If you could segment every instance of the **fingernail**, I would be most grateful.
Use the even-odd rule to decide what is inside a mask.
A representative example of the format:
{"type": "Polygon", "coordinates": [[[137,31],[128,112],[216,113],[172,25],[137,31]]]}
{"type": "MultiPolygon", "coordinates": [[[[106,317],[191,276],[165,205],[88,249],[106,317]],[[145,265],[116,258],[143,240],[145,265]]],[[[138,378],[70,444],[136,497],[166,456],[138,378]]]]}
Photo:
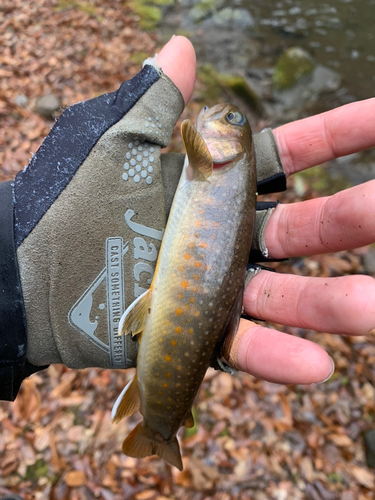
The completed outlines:
{"type": "Polygon", "coordinates": [[[322,384],[329,380],[332,376],[335,370],[335,365],[333,360],[331,356],[330,359],[332,364],[332,368],[330,374],[326,377],[328,378],[326,378],[320,382],[318,382],[318,384],[322,384]]]}
{"type": "Polygon", "coordinates": [[[177,35],[173,34],[169,41],[176,37],[176,36],[177,35]]]}

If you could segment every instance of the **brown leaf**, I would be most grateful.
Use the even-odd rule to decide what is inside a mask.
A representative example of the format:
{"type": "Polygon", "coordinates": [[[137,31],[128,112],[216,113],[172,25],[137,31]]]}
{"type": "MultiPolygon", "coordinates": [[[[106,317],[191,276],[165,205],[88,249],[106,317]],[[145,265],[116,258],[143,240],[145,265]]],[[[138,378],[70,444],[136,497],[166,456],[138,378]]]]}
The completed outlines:
{"type": "Polygon", "coordinates": [[[71,471],[66,474],[64,479],[67,485],[71,487],[79,487],[85,485],[87,480],[85,473],[82,471],[71,471]]]}
{"type": "Polygon", "coordinates": [[[369,489],[373,490],[375,485],[374,478],[374,473],[369,471],[369,470],[361,467],[355,466],[351,466],[350,470],[356,480],[357,481],[363,486],[369,489]]]}

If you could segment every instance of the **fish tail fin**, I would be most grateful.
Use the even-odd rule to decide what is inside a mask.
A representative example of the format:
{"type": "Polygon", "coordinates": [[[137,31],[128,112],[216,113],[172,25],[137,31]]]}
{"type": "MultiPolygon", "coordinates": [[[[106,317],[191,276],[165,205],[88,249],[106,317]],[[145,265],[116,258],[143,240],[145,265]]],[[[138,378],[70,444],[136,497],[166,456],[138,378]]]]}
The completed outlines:
{"type": "Polygon", "coordinates": [[[176,467],[181,471],[183,468],[179,445],[176,437],[172,438],[170,442],[157,440],[151,430],[144,428],[141,423],[136,426],[123,443],[123,452],[127,455],[136,458],[142,458],[156,454],[163,460],[176,467]]]}
{"type": "Polygon", "coordinates": [[[111,422],[116,423],[124,418],[131,415],[139,408],[140,404],[140,400],[139,387],[136,373],[133,378],[125,387],[117,399],[113,407],[111,414],[111,422]]]}

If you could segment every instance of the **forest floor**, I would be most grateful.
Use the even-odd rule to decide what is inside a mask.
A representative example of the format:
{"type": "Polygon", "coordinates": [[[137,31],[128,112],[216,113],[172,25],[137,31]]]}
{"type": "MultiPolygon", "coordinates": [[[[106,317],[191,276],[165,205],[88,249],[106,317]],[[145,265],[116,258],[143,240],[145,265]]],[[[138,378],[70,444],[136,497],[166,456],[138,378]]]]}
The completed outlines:
{"type": "MultiPolygon", "coordinates": [[[[140,418],[136,415],[117,425],[110,424],[110,413],[114,401],[132,375],[132,371],[89,369],[77,371],[56,364],[24,381],[15,403],[0,403],[0,496],[10,492],[18,493],[26,500],[117,500],[124,499],[147,500],[288,500],[367,500],[375,498],[375,472],[366,466],[363,433],[375,426],[375,335],[349,338],[273,325],[292,335],[300,335],[318,343],[328,351],[335,361],[336,371],[327,383],[310,386],[288,386],[271,384],[241,373],[234,376],[209,370],[197,399],[194,410],[197,426],[180,434],[184,468],[182,473],[155,457],[138,460],[126,456],[121,452],[122,441],[140,418]]],[[[58,0],[2,0],[0,9],[0,181],[12,179],[29,161],[54,123],[34,112],[38,97],[54,93],[61,101],[62,107],[112,91],[139,71],[142,59],[157,52],[161,45],[154,33],[142,31],[137,15],[121,0],[89,2],[58,0]]],[[[364,266],[364,258],[372,249],[368,247],[354,251],[296,259],[274,265],[279,271],[312,276],[336,276],[368,272],[364,266]]],[[[298,199],[291,180],[287,193],[276,197],[282,201],[291,202],[298,199]]],[[[194,117],[201,104],[197,98],[184,113],[194,117]]],[[[312,188],[306,187],[304,199],[319,195],[312,188]]],[[[173,142],[175,148],[182,148],[176,131],[173,142]]]]}

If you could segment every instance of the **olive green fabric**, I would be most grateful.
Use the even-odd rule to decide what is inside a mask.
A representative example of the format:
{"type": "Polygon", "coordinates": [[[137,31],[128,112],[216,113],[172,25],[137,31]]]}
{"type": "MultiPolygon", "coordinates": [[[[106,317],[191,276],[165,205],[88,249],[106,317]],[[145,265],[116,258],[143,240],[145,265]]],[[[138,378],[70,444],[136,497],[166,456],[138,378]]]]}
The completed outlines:
{"type": "Polygon", "coordinates": [[[166,221],[159,149],[167,145],[176,122],[184,108],[182,96],[170,79],[163,75],[124,117],[101,137],[72,180],[17,250],[27,318],[28,337],[27,360],[37,366],[53,363],[62,363],[74,369],[92,366],[124,368],[135,364],[136,344],[132,339],[117,336],[117,324],[126,307],[150,285],[166,221]]]}

